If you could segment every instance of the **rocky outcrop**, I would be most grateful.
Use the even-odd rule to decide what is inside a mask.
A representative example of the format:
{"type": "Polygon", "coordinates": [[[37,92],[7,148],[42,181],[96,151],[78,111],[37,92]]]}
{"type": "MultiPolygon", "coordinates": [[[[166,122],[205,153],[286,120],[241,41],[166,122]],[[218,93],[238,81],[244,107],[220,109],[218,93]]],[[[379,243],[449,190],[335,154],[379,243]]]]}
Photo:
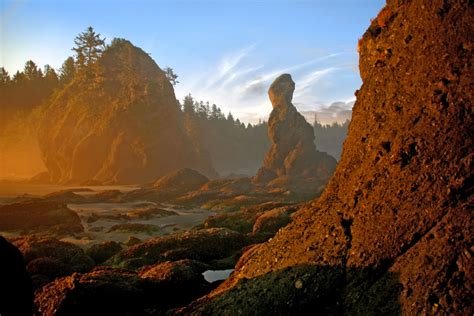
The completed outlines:
{"type": "Polygon", "coordinates": [[[195,170],[184,168],[171,173],[163,177],[158,180],[153,184],[153,188],[157,190],[171,191],[170,193],[182,194],[188,191],[195,190],[201,186],[209,181],[209,179],[195,170]]]}
{"type": "Polygon", "coordinates": [[[315,138],[313,128],[297,110],[291,102],[295,88],[295,84],[289,74],[283,74],[272,83],[268,92],[273,108],[268,123],[268,131],[271,142],[271,147],[265,158],[263,166],[254,178],[254,182],[261,183],[267,183],[271,185],[287,187],[299,192],[306,191],[313,192],[325,184],[336,167],[336,160],[325,153],[317,151],[314,142],[315,138]]]}
{"type": "Polygon", "coordinates": [[[81,221],[78,215],[61,202],[48,201],[40,199],[33,199],[15,203],[0,206],[0,230],[5,231],[37,232],[62,235],[82,232],[83,228],[81,221]]]}
{"type": "Polygon", "coordinates": [[[251,242],[248,238],[241,234],[224,228],[213,228],[193,231],[150,239],[142,243],[135,245],[123,250],[108,260],[108,264],[122,268],[135,269],[147,265],[168,261],[175,261],[185,259],[196,260],[205,263],[218,265],[218,260],[225,259],[236,254],[240,254],[240,250],[251,242]]]}
{"type": "Polygon", "coordinates": [[[153,308],[160,304],[166,305],[168,303],[164,300],[160,300],[160,295],[153,283],[146,279],[140,278],[136,273],[123,270],[107,268],[102,267],[91,272],[84,274],[74,273],[73,275],[56,280],[48,284],[36,292],[35,297],[35,307],[41,315],[143,315],[146,309],[153,308]]]}
{"type": "Polygon", "coordinates": [[[175,298],[181,302],[189,302],[209,292],[213,287],[204,279],[203,272],[209,269],[209,266],[198,261],[184,259],[186,260],[168,261],[145,267],[138,271],[139,275],[143,278],[152,280],[159,283],[166,289],[168,293],[175,293],[175,298]]]}
{"type": "Polygon", "coordinates": [[[99,267],[90,272],[83,274],[75,273],[71,275],[54,281],[46,285],[35,293],[35,306],[40,315],[165,315],[168,309],[182,305],[210,290],[214,286],[205,281],[201,271],[206,268],[204,264],[188,260],[173,262],[166,262],[145,268],[138,272],[106,267],[99,267]]]}
{"type": "Polygon", "coordinates": [[[0,315],[13,316],[15,315],[24,316],[32,315],[33,309],[33,290],[30,278],[26,272],[25,265],[21,252],[4,238],[0,236],[0,293],[0,315]]]}
{"type": "Polygon", "coordinates": [[[168,201],[192,191],[196,190],[209,181],[208,178],[197,171],[187,168],[183,168],[164,175],[152,184],[151,188],[144,188],[127,193],[123,198],[125,200],[139,200],[168,201]]]}
{"type": "Polygon", "coordinates": [[[182,312],[210,314],[222,310],[230,313],[296,313],[304,310],[322,314],[368,315],[472,314],[473,250],[472,178],[474,138],[472,133],[474,92],[474,6],[471,1],[449,0],[434,0],[404,1],[388,0],[386,6],[372,22],[359,44],[360,68],[363,84],[358,92],[348,136],[345,142],[342,157],[335,173],[321,197],[295,214],[294,221],[284,228],[271,240],[244,253],[230,279],[208,296],[194,303],[182,312]]]}
{"type": "Polygon", "coordinates": [[[52,238],[23,237],[21,238],[12,238],[13,243],[22,253],[27,265],[27,269],[32,278],[35,287],[39,287],[59,277],[65,276],[74,272],[85,272],[90,270],[93,266],[94,262],[90,257],[86,255],[82,249],[75,245],[52,238]]]}
{"type": "Polygon", "coordinates": [[[122,250],[122,246],[118,243],[114,241],[104,241],[104,242],[97,244],[96,244],[92,246],[86,250],[86,254],[94,260],[96,264],[100,264],[102,263],[114,255],[122,250]]]}
{"type": "Polygon", "coordinates": [[[72,82],[56,93],[51,102],[44,109],[39,125],[38,136],[39,144],[51,181],[57,183],[141,183],[148,182],[171,171],[185,167],[191,167],[213,177],[215,173],[207,160],[194,149],[185,131],[172,86],[162,71],[148,54],[125,40],[116,39],[104,52],[94,70],[77,75],[72,82]]]}
{"type": "Polygon", "coordinates": [[[290,223],[292,219],[291,216],[296,210],[296,208],[291,206],[287,206],[283,207],[275,208],[264,213],[257,218],[253,226],[253,234],[260,234],[273,236],[278,230],[283,227],[290,223]]]}

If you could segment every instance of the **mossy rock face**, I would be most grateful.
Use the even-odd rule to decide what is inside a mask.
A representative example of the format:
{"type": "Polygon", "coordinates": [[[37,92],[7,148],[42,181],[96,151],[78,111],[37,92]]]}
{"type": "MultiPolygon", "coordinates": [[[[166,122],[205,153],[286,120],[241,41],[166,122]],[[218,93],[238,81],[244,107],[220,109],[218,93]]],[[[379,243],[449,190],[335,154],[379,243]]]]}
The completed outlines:
{"type": "Polygon", "coordinates": [[[199,261],[205,263],[210,263],[211,261],[229,257],[236,253],[239,253],[242,248],[252,242],[252,240],[237,232],[222,228],[210,228],[212,229],[195,230],[182,233],[177,233],[166,236],[153,238],[139,244],[130,247],[123,250],[108,260],[107,264],[119,267],[135,269],[146,264],[153,264],[166,261],[175,261],[183,259],[190,259],[199,261]]]}
{"type": "Polygon", "coordinates": [[[113,232],[130,233],[145,233],[150,235],[154,233],[158,232],[161,230],[158,226],[151,224],[131,223],[127,223],[125,224],[117,224],[111,227],[108,231],[109,233],[113,232]]]}
{"type": "Polygon", "coordinates": [[[122,250],[122,246],[118,243],[113,241],[105,241],[103,242],[92,246],[86,250],[86,254],[90,256],[95,262],[97,264],[103,263],[105,261],[117,253],[122,250]]]}
{"type": "Polygon", "coordinates": [[[69,266],[71,271],[80,272],[87,272],[94,266],[94,262],[79,246],[53,238],[30,236],[32,237],[27,237],[13,238],[12,241],[19,249],[22,253],[26,264],[30,263],[29,262],[39,258],[51,258],[59,261],[69,266]]]}
{"type": "Polygon", "coordinates": [[[12,243],[17,246],[22,253],[27,267],[27,270],[32,279],[33,287],[37,289],[55,279],[69,275],[75,272],[84,273],[91,270],[95,264],[94,260],[90,257],[79,247],[73,244],[52,238],[42,237],[22,237],[18,238],[12,238],[12,243]]]}

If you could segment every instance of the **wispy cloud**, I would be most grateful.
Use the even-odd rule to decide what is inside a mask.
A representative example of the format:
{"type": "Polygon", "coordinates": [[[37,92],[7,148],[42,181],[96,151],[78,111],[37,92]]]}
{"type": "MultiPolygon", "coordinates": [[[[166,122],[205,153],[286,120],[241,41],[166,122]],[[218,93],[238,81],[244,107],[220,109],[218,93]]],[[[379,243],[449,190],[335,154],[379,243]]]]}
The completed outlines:
{"type": "Polygon", "coordinates": [[[324,106],[334,101],[347,100],[351,97],[347,95],[342,95],[338,89],[333,89],[337,94],[343,97],[328,100],[326,88],[335,85],[338,80],[336,76],[340,73],[348,75],[344,72],[350,71],[352,76],[357,76],[352,71],[347,69],[347,62],[352,58],[350,53],[342,52],[328,54],[294,64],[269,67],[257,60],[256,55],[262,55],[258,42],[224,55],[213,65],[209,69],[207,73],[193,78],[182,78],[181,83],[177,88],[177,94],[180,99],[190,91],[196,99],[206,101],[217,104],[226,112],[230,111],[237,117],[246,122],[256,122],[260,119],[266,119],[271,111],[271,106],[267,94],[268,87],[275,78],[284,73],[290,73],[296,84],[294,99],[295,105],[301,110],[306,110],[324,106]]]}
{"type": "Polygon", "coordinates": [[[236,52],[229,55],[223,57],[217,66],[215,74],[208,79],[206,84],[202,89],[209,89],[214,87],[218,84],[223,80],[230,81],[237,77],[239,73],[238,69],[236,69],[240,62],[254,50],[257,44],[255,43],[243,48],[236,52]]]}
{"type": "Polygon", "coordinates": [[[316,70],[304,76],[299,80],[294,96],[296,98],[301,96],[318,81],[321,80],[327,75],[337,70],[339,68],[335,67],[330,67],[324,69],[316,70]]]}

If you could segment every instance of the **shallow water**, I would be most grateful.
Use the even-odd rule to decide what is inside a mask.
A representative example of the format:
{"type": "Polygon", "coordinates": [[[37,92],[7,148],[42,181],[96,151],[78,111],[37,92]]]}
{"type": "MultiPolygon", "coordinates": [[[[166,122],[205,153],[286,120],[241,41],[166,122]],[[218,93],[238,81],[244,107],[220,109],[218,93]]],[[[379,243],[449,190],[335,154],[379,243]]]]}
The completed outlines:
{"type": "Polygon", "coordinates": [[[208,270],[202,273],[206,281],[211,283],[215,281],[224,280],[228,278],[234,269],[227,269],[225,270],[208,270]]]}
{"type": "Polygon", "coordinates": [[[143,201],[136,202],[120,203],[100,203],[78,204],[68,204],[68,207],[73,210],[80,216],[83,225],[85,229],[84,233],[78,234],[76,238],[68,238],[67,241],[80,245],[86,245],[106,240],[111,240],[119,242],[126,242],[131,235],[142,240],[177,232],[188,230],[201,223],[207,218],[216,213],[203,209],[177,210],[170,207],[161,206],[151,202],[143,201]],[[155,207],[175,212],[178,214],[162,217],[158,216],[154,216],[148,219],[138,218],[123,219],[119,217],[127,214],[129,212],[138,209],[155,208],[155,207]],[[137,224],[154,225],[154,231],[126,231],[117,230],[110,232],[109,231],[113,226],[120,224],[137,224]],[[92,214],[98,215],[99,219],[93,222],[87,222],[92,214]],[[107,219],[102,217],[107,215],[107,219]],[[147,206],[143,206],[146,202],[147,206]]]}

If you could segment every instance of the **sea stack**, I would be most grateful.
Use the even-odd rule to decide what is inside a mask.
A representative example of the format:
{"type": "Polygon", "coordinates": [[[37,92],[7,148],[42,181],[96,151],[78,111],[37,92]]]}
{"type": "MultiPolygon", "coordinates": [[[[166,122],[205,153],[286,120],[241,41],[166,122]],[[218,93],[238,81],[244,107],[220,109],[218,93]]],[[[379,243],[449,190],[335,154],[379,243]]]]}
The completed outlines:
{"type": "Polygon", "coordinates": [[[267,183],[271,186],[286,187],[297,192],[313,192],[327,181],[334,170],[336,165],[336,160],[332,157],[325,153],[317,151],[314,142],[315,137],[313,129],[292,103],[293,94],[296,86],[289,74],[284,74],[275,79],[269,89],[268,94],[273,107],[268,123],[268,132],[271,143],[271,147],[266,156],[262,167],[254,178],[255,183],[267,183]]]}

